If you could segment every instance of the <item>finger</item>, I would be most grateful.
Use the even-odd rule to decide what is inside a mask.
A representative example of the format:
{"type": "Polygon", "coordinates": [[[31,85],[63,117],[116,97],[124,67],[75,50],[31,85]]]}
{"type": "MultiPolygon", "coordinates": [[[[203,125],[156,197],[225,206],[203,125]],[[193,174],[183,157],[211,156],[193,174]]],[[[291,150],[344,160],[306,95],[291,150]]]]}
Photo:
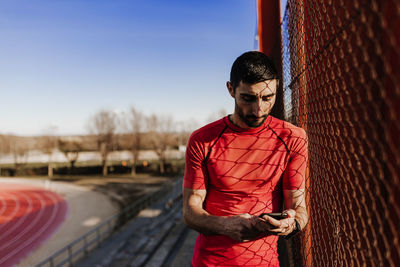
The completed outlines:
{"type": "Polygon", "coordinates": [[[269,231],[268,230],[268,235],[279,235],[280,233],[269,231]]]}
{"type": "Polygon", "coordinates": [[[282,223],[281,227],[269,230],[272,232],[277,233],[289,233],[293,230],[293,226],[292,224],[282,223]]]}
{"type": "Polygon", "coordinates": [[[294,224],[294,218],[286,218],[288,219],[284,219],[280,221],[281,223],[281,228],[287,228],[294,224]]]}
{"type": "Polygon", "coordinates": [[[281,227],[281,229],[276,229],[277,231],[275,232],[278,232],[278,230],[281,230],[281,233],[278,233],[278,235],[287,235],[291,233],[295,227],[294,225],[294,221],[293,224],[288,225],[290,226],[285,227],[281,227]]]}
{"type": "Polygon", "coordinates": [[[267,223],[271,224],[271,225],[279,228],[282,224],[280,220],[277,220],[267,215],[265,215],[262,217],[267,223]]]}
{"type": "Polygon", "coordinates": [[[283,232],[276,235],[280,236],[285,236],[289,234],[289,232],[283,232]]]}
{"type": "Polygon", "coordinates": [[[289,219],[290,218],[294,218],[296,214],[296,211],[292,209],[288,209],[286,210],[285,210],[281,213],[285,213],[288,214],[289,219]]]}
{"type": "Polygon", "coordinates": [[[271,229],[269,232],[277,234],[283,233],[287,231],[287,228],[277,228],[275,229],[271,229]]]}
{"type": "Polygon", "coordinates": [[[283,230],[285,231],[281,231],[283,232],[278,234],[279,235],[287,235],[291,233],[292,231],[290,227],[285,229],[283,230]]]}

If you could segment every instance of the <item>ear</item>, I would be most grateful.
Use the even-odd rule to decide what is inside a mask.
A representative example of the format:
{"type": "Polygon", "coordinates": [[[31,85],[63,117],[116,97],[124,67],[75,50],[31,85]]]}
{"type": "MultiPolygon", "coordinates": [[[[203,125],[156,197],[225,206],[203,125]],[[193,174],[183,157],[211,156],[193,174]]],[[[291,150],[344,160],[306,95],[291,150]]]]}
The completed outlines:
{"type": "Polygon", "coordinates": [[[235,93],[233,88],[230,82],[228,81],[227,80],[226,85],[228,90],[230,94],[234,99],[235,97],[235,93]]]}

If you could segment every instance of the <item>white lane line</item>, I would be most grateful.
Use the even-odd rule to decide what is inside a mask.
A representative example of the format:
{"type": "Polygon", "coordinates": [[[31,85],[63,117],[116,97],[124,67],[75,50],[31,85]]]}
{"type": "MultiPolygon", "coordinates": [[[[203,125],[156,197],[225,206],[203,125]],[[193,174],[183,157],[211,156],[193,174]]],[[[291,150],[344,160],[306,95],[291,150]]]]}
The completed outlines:
{"type": "Polygon", "coordinates": [[[2,214],[6,211],[6,203],[4,195],[4,193],[7,194],[6,192],[0,192],[0,199],[1,203],[0,216],[1,218],[2,214]]]}
{"type": "MultiPolygon", "coordinates": [[[[5,257],[2,259],[0,259],[0,264],[7,260],[7,259],[11,257],[27,246],[31,244],[33,241],[37,239],[37,237],[41,235],[43,231],[47,229],[49,225],[51,225],[55,217],[56,212],[58,207],[54,207],[56,205],[58,206],[56,200],[52,202],[56,204],[51,206],[52,207],[53,207],[51,216],[41,228],[33,235],[27,240],[23,242],[23,245],[16,248],[10,253],[5,257]]],[[[49,191],[50,198],[54,200],[56,195],[50,192],[49,191]]],[[[35,219],[37,222],[36,218],[40,217],[38,215],[35,219]]],[[[59,198],[57,198],[61,200],[63,199],[59,198]]],[[[41,203],[43,203],[42,200],[41,203]]],[[[57,202],[60,203],[62,202],[57,202]]],[[[41,211],[43,210],[42,208],[41,211]]]]}
{"type": "MultiPolygon", "coordinates": [[[[19,217],[17,222],[12,224],[13,225],[4,232],[0,234],[0,240],[9,233],[13,231],[23,223],[26,221],[27,217],[28,216],[23,215],[22,217],[19,217]]],[[[28,208],[25,212],[24,210],[24,214],[28,214],[32,212],[33,206],[32,199],[28,196],[22,195],[22,197],[26,199],[28,204],[28,208]]],[[[0,246],[0,250],[1,249],[7,245],[10,244],[10,240],[6,240],[8,241],[4,243],[0,246]]],[[[20,198],[17,197],[17,193],[15,191],[14,194],[15,198],[19,200],[20,198]]],[[[20,201],[18,201],[18,207],[21,206],[19,205],[20,201]]],[[[24,194],[28,194],[26,193],[24,192],[24,194]]],[[[8,224],[9,226],[9,223],[5,223],[8,224]]]]}
{"type": "MultiPolygon", "coordinates": [[[[8,246],[10,246],[16,241],[18,241],[19,236],[23,235],[27,231],[31,228],[32,228],[32,223],[36,221],[37,215],[34,220],[30,223],[29,222],[29,226],[27,227],[22,231],[21,231],[11,239],[8,240],[0,246],[0,250],[8,246]]],[[[4,233],[0,237],[1,238],[9,232],[10,232],[21,225],[26,220],[28,216],[24,216],[16,223],[4,233]]],[[[27,198],[27,200],[29,204],[29,210],[25,212],[27,213],[25,214],[29,214],[33,208],[33,202],[31,197],[26,197],[26,193],[27,194],[29,194],[25,192],[22,194],[24,198],[27,198]]],[[[41,208],[38,213],[38,214],[42,212],[41,208]]]]}
{"type": "MultiPolygon", "coordinates": [[[[7,193],[5,194],[11,195],[15,203],[15,204],[12,214],[6,217],[9,217],[11,221],[12,220],[14,219],[15,215],[18,211],[20,206],[20,202],[18,198],[15,196],[15,192],[11,192],[13,193],[7,193]]],[[[7,225],[8,225],[7,221],[6,223],[0,224],[0,230],[7,225]]],[[[0,237],[1,239],[1,234],[0,237]]]]}
{"type": "Polygon", "coordinates": [[[16,211],[16,207],[17,207],[19,203],[18,204],[18,199],[12,194],[9,192],[1,192],[1,193],[4,197],[2,199],[2,203],[4,203],[4,210],[8,209],[7,208],[7,203],[5,199],[10,199],[8,196],[8,198],[3,195],[11,196],[10,195],[12,196],[12,199],[15,203],[13,213],[7,216],[8,217],[13,217],[15,215],[16,211]]]}

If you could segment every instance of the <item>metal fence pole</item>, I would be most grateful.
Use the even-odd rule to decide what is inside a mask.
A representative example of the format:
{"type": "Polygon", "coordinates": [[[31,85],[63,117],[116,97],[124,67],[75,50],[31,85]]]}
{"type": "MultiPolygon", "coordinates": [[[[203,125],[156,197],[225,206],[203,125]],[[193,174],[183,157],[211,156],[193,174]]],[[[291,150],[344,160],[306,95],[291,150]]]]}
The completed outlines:
{"type": "Polygon", "coordinates": [[[72,258],[72,248],[70,244],[68,247],[68,258],[69,266],[72,266],[73,265],[72,258]]]}
{"type": "Polygon", "coordinates": [[[83,246],[84,251],[84,255],[87,255],[88,253],[87,241],[87,237],[85,234],[84,239],[84,248],[83,246]]]}

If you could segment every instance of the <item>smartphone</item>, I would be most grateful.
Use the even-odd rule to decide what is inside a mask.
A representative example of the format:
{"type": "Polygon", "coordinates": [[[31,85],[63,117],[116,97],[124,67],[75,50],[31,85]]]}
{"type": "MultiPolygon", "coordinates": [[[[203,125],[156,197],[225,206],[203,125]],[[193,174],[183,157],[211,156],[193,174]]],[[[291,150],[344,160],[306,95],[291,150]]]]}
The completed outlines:
{"type": "Polygon", "coordinates": [[[264,213],[258,216],[261,217],[265,215],[267,215],[277,220],[279,220],[283,219],[288,218],[288,214],[286,213],[264,213]]]}

